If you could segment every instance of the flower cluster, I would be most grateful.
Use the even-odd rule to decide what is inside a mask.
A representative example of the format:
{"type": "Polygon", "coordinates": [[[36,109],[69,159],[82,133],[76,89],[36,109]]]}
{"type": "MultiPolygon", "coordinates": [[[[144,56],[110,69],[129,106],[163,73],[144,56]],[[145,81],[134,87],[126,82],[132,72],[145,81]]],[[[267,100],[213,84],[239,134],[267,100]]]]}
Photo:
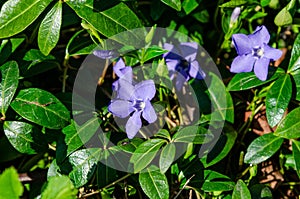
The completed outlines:
{"type": "Polygon", "coordinates": [[[233,61],[231,65],[230,71],[234,73],[249,72],[254,69],[254,73],[260,80],[265,81],[267,78],[268,72],[268,68],[270,61],[275,61],[281,57],[282,51],[273,48],[268,45],[270,39],[270,35],[268,31],[265,26],[261,26],[256,28],[253,34],[248,35],[242,34],[233,34],[232,39],[238,55],[233,61]]]}

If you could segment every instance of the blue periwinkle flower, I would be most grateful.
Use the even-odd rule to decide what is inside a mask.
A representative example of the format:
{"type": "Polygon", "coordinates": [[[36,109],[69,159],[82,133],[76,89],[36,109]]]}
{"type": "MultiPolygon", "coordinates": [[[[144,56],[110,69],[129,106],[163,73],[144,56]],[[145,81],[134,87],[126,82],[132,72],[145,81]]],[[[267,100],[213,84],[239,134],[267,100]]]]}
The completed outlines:
{"type": "Polygon", "coordinates": [[[128,138],[131,139],[134,137],[142,126],[141,116],[149,123],[156,122],[157,116],[153,107],[150,102],[153,97],[154,97],[156,92],[155,85],[153,80],[146,80],[134,85],[130,82],[123,78],[119,78],[118,83],[117,98],[112,100],[109,106],[108,105],[108,110],[114,115],[121,118],[125,118],[130,116],[127,122],[125,127],[128,138]]]}
{"type": "MultiPolygon", "coordinates": [[[[133,77],[132,71],[132,67],[128,66],[125,66],[125,65],[124,61],[120,58],[116,63],[113,68],[114,71],[116,75],[120,78],[126,79],[129,83],[132,83],[132,75],[133,77]]],[[[113,88],[114,91],[118,90],[118,83],[119,79],[112,84],[113,88]]]]}
{"type": "Polygon", "coordinates": [[[206,76],[204,72],[200,67],[199,63],[196,59],[198,48],[198,44],[195,42],[183,42],[185,43],[181,43],[177,46],[167,43],[164,44],[164,49],[168,50],[170,52],[165,53],[163,56],[165,60],[168,67],[171,79],[174,79],[176,73],[180,73],[182,75],[177,75],[176,83],[176,87],[179,91],[182,88],[183,84],[191,78],[202,79],[206,76]]]}
{"type": "Polygon", "coordinates": [[[232,39],[238,55],[233,61],[231,65],[230,71],[234,73],[249,72],[254,69],[255,74],[259,79],[263,81],[267,79],[268,72],[268,68],[270,61],[275,61],[281,57],[282,53],[279,49],[275,49],[267,45],[270,40],[270,35],[268,31],[265,26],[257,27],[253,34],[248,35],[242,34],[233,34],[232,39]]]}
{"type": "Polygon", "coordinates": [[[102,59],[109,59],[114,58],[118,56],[118,52],[114,50],[97,50],[93,51],[93,54],[98,57],[102,59]]]}

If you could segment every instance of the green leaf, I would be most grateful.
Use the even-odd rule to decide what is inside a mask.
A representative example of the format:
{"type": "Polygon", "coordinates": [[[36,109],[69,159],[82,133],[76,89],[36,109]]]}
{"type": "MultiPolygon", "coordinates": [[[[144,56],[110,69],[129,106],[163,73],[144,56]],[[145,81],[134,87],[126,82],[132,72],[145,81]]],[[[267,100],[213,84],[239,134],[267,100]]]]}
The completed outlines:
{"type": "Polygon", "coordinates": [[[229,191],[234,189],[235,183],[228,177],[224,175],[214,171],[210,170],[205,170],[204,173],[204,179],[205,179],[201,189],[206,192],[221,191],[229,191]]]}
{"type": "Polygon", "coordinates": [[[94,0],[86,0],[84,1],[69,1],[65,2],[76,12],[76,14],[80,17],[85,20],[91,25],[98,31],[105,36],[116,40],[122,43],[136,44],[140,41],[140,37],[137,37],[136,32],[129,32],[133,29],[143,27],[138,17],[134,13],[127,5],[123,3],[119,3],[119,4],[108,9],[103,11],[95,11],[93,5],[94,0]],[[121,34],[114,38],[113,36],[125,31],[129,34],[121,34]]]}
{"type": "Polygon", "coordinates": [[[223,121],[225,120],[229,122],[233,123],[234,117],[233,103],[230,95],[228,91],[226,91],[225,87],[222,80],[219,77],[212,73],[209,74],[210,78],[211,76],[211,81],[209,86],[208,89],[208,93],[210,97],[210,99],[213,105],[213,112],[211,116],[211,120],[219,121],[223,121]],[[224,98],[225,99],[227,100],[225,102],[224,98]]]}
{"type": "Polygon", "coordinates": [[[292,146],[293,156],[295,161],[296,171],[299,177],[300,177],[300,141],[292,140],[292,146]]]}
{"type": "Polygon", "coordinates": [[[59,39],[60,34],[60,30],[62,22],[62,1],[58,1],[54,7],[49,11],[41,23],[38,33],[38,44],[39,48],[44,55],[48,55],[53,48],[55,47],[59,39]]]}
{"type": "Polygon", "coordinates": [[[152,166],[146,169],[146,171],[139,174],[139,182],[141,186],[141,187],[147,196],[151,199],[168,199],[169,197],[169,188],[168,181],[165,175],[161,173],[160,172],[158,168],[152,165],[152,166]]]}
{"type": "Polygon", "coordinates": [[[228,154],[231,150],[235,143],[235,141],[237,137],[237,132],[230,126],[225,124],[223,132],[225,132],[224,133],[220,135],[219,139],[212,149],[209,152],[201,161],[204,165],[204,167],[208,167],[213,165],[217,163],[227,156],[228,154]]]}
{"type": "Polygon", "coordinates": [[[274,23],[278,26],[283,26],[292,24],[293,20],[293,16],[292,15],[289,11],[290,10],[295,6],[296,0],[291,0],[286,7],[283,8],[276,16],[274,20],[274,23]]]}
{"type": "Polygon", "coordinates": [[[272,1],[270,0],[260,0],[260,3],[262,7],[266,7],[268,5],[270,5],[268,4],[272,1]]]}
{"type": "Polygon", "coordinates": [[[299,138],[300,136],[300,120],[299,122],[300,114],[300,108],[298,107],[292,111],[279,123],[277,128],[274,133],[274,135],[282,137],[288,139],[292,139],[299,138]]]}
{"type": "Polygon", "coordinates": [[[11,107],[20,115],[24,118],[30,121],[38,124],[47,128],[54,129],[58,129],[62,128],[68,124],[70,120],[70,114],[66,107],[58,100],[55,96],[48,92],[37,88],[30,88],[21,90],[17,96],[11,104],[11,107]]]}
{"type": "Polygon", "coordinates": [[[150,47],[146,49],[145,48],[145,52],[141,60],[143,63],[147,61],[163,54],[169,51],[165,50],[158,46],[152,46],[150,47]]]}
{"type": "Polygon", "coordinates": [[[299,70],[295,71],[298,73],[294,74],[296,73],[292,73],[292,77],[295,83],[296,89],[296,100],[300,101],[300,73],[299,73],[300,71],[299,70]]]}
{"type": "Polygon", "coordinates": [[[299,33],[293,45],[290,61],[289,60],[288,72],[297,73],[299,73],[300,63],[300,35],[299,33]]]}
{"type": "Polygon", "coordinates": [[[67,155],[71,153],[79,148],[84,144],[90,140],[100,126],[101,122],[99,118],[95,116],[80,126],[75,123],[74,121],[68,126],[63,129],[62,132],[66,135],[65,140],[67,147],[67,155]]]}
{"type": "Polygon", "coordinates": [[[45,142],[43,142],[44,137],[42,137],[43,134],[37,129],[32,125],[24,122],[12,121],[5,121],[4,124],[3,129],[4,127],[4,132],[6,136],[15,149],[22,153],[33,154],[37,153],[39,151],[44,151],[48,148],[48,144],[45,142]]]}
{"type": "Polygon", "coordinates": [[[197,1],[198,0],[184,0],[182,4],[182,6],[184,10],[187,15],[197,8],[199,4],[197,1]]]}
{"type": "Polygon", "coordinates": [[[219,6],[221,7],[225,7],[234,8],[245,4],[249,2],[248,0],[231,0],[231,1],[224,3],[221,5],[219,6]]]}
{"type": "Polygon", "coordinates": [[[239,179],[237,182],[237,183],[234,188],[232,196],[232,199],[251,199],[251,195],[249,189],[248,189],[246,184],[242,181],[244,180],[239,179]]]}
{"type": "Polygon", "coordinates": [[[0,85],[1,96],[0,105],[2,117],[5,119],[5,114],[12,100],[18,86],[19,71],[17,63],[18,62],[12,61],[6,63],[0,67],[2,78],[0,85]]]}
{"type": "Polygon", "coordinates": [[[76,196],[78,191],[74,186],[70,180],[67,176],[55,176],[50,178],[45,189],[42,193],[41,199],[74,199],[78,198],[76,196]]]}
{"type": "Polygon", "coordinates": [[[276,153],[279,149],[284,139],[280,137],[275,136],[273,133],[269,133],[261,136],[257,138],[251,143],[247,149],[245,156],[244,162],[246,163],[253,164],[257,164],[262,162],[266,160],[276,153]]]}
{"type": "Polygon", "coordinates": [[[169,143],[165,146],[164,146],[161,152],[160,158],[159,161],[159,165],[161,173],[165,173],[171,165],[173,162],[175,157],[176,151],[176,147],[174,143],[169,143]]]}
{"type": "Polygon", "coordinates": [[[161,139],[150,139],[140,144],[133,154],[130,159],[130,162],[134,164],[134,172],[136,173],[140,171],[149,165],[159,151],[161,146],[166,142],[165,140],[161,139]]]}
{"type": "Polygon", "coordinates": [[[239,73],[234,75],[234,76],[229,83],[227,87],[227,90],[230,91],[237,91],[250,89],[270,82],[274,80],[280,76],[281,75],[285,74],[284,70],[278,67],[275,73],[271,78],[264,81],[259,80],[254,73],[255,72],[239,73]]]}
{"type": "Polygon", "coordinates": [[[206,10],[201,10],[201,11],[196,13],[192,15],[195,19],[202,23],[206,23],[210,21],[209,20],[210,16],[208,11],[206,10]]]}
{"type": "Polygon", "coordinates": [[[214,137],[212,133],[207,129],[203,127],[199,126],[188,126],[181,129],[174,135],[173,142],[193,143],[196,144],[202,144],[210,142],[213,138],[214,137]]]}
{"type": "Polygon", "coordinates": [[[3,173],[0,176],[0,199],[19,199],[22,194],[24,190],[22,183],[19,180],[17,170],[12,167],[5,169],[3,173]]]}
{"type": "Polygon", "coordinates": [[[43,11],[52,1],[53,0],[8,0],[2,7],[0,13],[0,38],[9,37],[18,33],[22,31],[32,23],[43,11]]]}
{"type": "Polygon", "coordinates": [[[181,1],[179,0],[161,0],[161,2],[162,2],[174,9],[178,11],[182,10],[181,9],[181,1]]]}
{"type": "Polygon", "coordinates": [[[80,187],[86,184],[91,177],[92,177],[96,167],[100,155],[101,149],[99,148],[91,148],[89,149],[83,149],[76,151],[69,156],[69,162],[72,166],[72,170],[69,174],[69,176],[73,183],[76,188],[80,187]]]}
{"type": "Polygon", "coordinates": [[[20,37],[22,38],[14,38],[6,39],[2,40],[0,47],[0,64],[5,63],[5,62],[9,57],[17,48],[19,46],[20,46],[25,39],[26,38],[20,37]]]}
{"type": "Polygon", "coordinates": [[[284,75],[286,76],[281,77],[274,82],[274,83],[267,94],[266,99],[266,114],[268,122],[271,127],[273,127],[279,123],[279,122],[282,118],[286,109],[287,109],[289,103],[292,95],[292,82],[289,74],[284,75]]]}

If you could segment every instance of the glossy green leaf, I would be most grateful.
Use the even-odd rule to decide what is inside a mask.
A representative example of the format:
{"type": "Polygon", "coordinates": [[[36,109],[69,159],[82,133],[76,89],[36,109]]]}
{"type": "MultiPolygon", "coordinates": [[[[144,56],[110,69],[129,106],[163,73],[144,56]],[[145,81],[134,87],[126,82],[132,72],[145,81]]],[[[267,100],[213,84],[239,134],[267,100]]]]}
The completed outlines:
{"type": "Polygon", "coordinates": [[[296,171],[299,177],[300,177],[300,141],[292,140],[292,148],[294,160],[295,161],[296,171]]]}
{"type": "Polygon", "coordinates": [[[165,140],[161,139],[150,139],[140,144],[133,154],[130,160],[130,162],[134,164],[134,172],[136,173],[147,167],[155,157],[158,152],[159,152],[160,148],[165,142],[165,140]]]}
{"type": "Polygon", "coordinates": [[[38,124],[47,128],[54,129],[58,129],[62,128],[68,124],[70,120],[70,114],[66,107],[58,100],[55,96],[48,92],[37,88],[30,88],[21,90],[17,96],[11,104],[11,107],[20,115],[24,118],[30,121],[38,124]]]}
{"type": "Polygon", "coordinates": [[[176,147],[174,143],[168,143],[167,145],[163,147],[161,153],[159,161],[160,172],[165,173],[171,165],[173,162],[175,157],[176,151],[176,147]]]}
{"type": "Polygon", "coordinates": [[[77,13],[77,15],[86,21],[98,31],[105,36],[114,39],[112,36],[116,35],[121,32],[128,31],[127,35],[118,35],[115,39],[122,43],[131,43],[135,42],[135,45],[140,40],[135,33],[129,31],[130,30],[142,27],[142,25],[138,17],[134,13],[127,5],[123,3],[119,3],[119,4],[108,9],[103,11],[98,11],[94,10],[93,4],[94,0],[86,0],[82,1],[69,1],[65,2],[77,13]]]}
{"type": "Polygon", "coordinates": [[[0,67],[2,78],[0,85],[1,96],[0,105],[2,117],[6,118],[5,117],[5,113],[11,102],[18,86],[19,71],[17,63],[18,62],[12,61],[6,63],[0,67]]]}
{"type": "Polygon", "coordinates": [[[242,181],[244,180],[239,179],[237,182],[237,183],[234,188],[232,196],[232,199],[251,199],[251,194],[248,188],[247,189],[247,185],[242,181]]]}
{"type": "Polygon", "coordinates": [[[292,82],[289,74],[286,75],[276,80],[272,86],[267,94],[266,99],[266,114],[268,122],[271,127],[273,127],[279,123],[279,122],[282,118],[286,109],[287,109],[289,103],[292,95],[292,82]]]}
{"type": "Polygon", "coordinates": [[[294,72],[296,73],[292,73],[292,77],[295,83],[296,91],[296,100],[300,101],[300,70],[298,70],[296,71],[294,72]]]}
{"type": "Polygon", "coordinates": [[[245,4],[248,3],[248,0],[231,0],[231,1],[224,3],[221,5],[219,6],[221,7],[225,7],[234,8],[245,4]]]}
{"type": "Polygon", "coordinates": [[[90,140],[100,126],[101,122],[98,117],[95,116],[80,126],[78,125],[73,121],[72,122],[69,126],[65,127],[62,131],[66,136],[65,137],[65,141],[68,148],[67,149],[67,154],[71,153],[80,147],[88,141],[90,140]]]}
{"type": "Polygon", "coordinates": [[[19,180],[17,170],[12,167],[5,169],[3,173],[0,176],[0,199],[19,199],[22,194],[24,190],[22,183],[19,180]]]}
{"type": "Polygon", "coordinates": [[[228,177],[224,175],[214,171],[210,170],[205,170],[204,173],[204,182],[201,188],[202,190],[206,192],[221,191],[229,191],[234,189],[235,183],[228,177]]]}
{"type": "Polygon", "coordinates": [[[178,131],[174,136],[173,141],[176,142],[190,143],[199,144],[203,144],[209,142],[213,139],[213,134],[207,129],[203,127],[199,126],[188,126],[178,130],[178,131]]]}
{"type": "Polygon", "coordinates": [[[146,62],[147,61],[163,54],[169,51],[163,49],[158,46],[152,46],[146,49],[145,50],[144,55],[143,55],[141,60],[142,62],[146,62]]]}
{"type": "Polygon", "coordinates": [[[39,48],[43,54],[48,55],[50,52],[56,45],[59,39],[60,34],[60,30],[62,22],[62,2],[58,1],[54,7],[49,11],[41,23],[38,33],[38,44],[39,48]]]}
{"type": "Polygon", "coordinates": [[[159,169],[156,167],[152,165],[152,166],[148,168],[143,172],[139,174],[139,182],[141,186],[141,187],[147,196],[151,199],[168,199],[169,197],[169,188],[168,181],[165,175],[161,173],[159,169]]]}
{"type": "Polygon", "coordinates": [[[124,151],[129,153],[133,153],[137,148],[139,145],[143,143],[143,140],[141,138],[137,138],[129,139],[127,138],[118,142],[118,147],[124,151]]]}
{"type": "Polygon", "coordinates": [[[230,91],[235,91],[246,90],[259,86],[263,85],[272,81],[279,77],[281,75],[285,74],[284,70],[278,67],[275,73],[271,78],[264,81],[259,80],[254,73],[255,72],[241,73],[235,74],[234,76],[229,83],[227,87],[227,90],[230,91]]]}
{"type": "Polygon", "coordinates": [[[295,41],[294,42],[292,51],[290,60],[288,68],[288,72],[297,73],[299,73],[300,63],[300,35],[299,33],[295,41]]]}
{"type": "Polygon", "coordinates": [[[6,39],[2,40],[1,44],[0,45],[0,64],[5,63],[5,62],[14,51],[15,53],[15,51],[19,45],[20,46],[25,39],[26,38],[20,37],[22,38],[14,38],[6,39]]]}
{"type": "Polygon", "coordinates": [[[69,162],[72,166],[72,170],[69,174],[69,176],[73,183],[76,188],[80,187],[86,184],[91,177],[92,177],[94,172],[96,168],[97,162],[99,159],[100,154],[101,150],[100,148],[91,148],[89,149],[84,149],[78,150],[73,153],[69,156],[69,162]]]}
{"type": "Polygon", "coordinates": [[[4,127],[4,132],[6,136],[15,149],[22,153],[33,154],[37,153],[39,151],[46,150],[48,147],[47,143],[43,141],[43,137],[40,131],[37,129],[32,125],[24,122],[12,121],[5,121],[4,124],[3,129],[4,127]]]}
{"type": "Polygon", "coordinates": [[[300,108],[298,107],[292,111],[279,123],[277,128],[274,133],[277,136],[284,137],[282,138],[290,139],[299,138],[300,136],[300,120],[299,122],[300,114],[300,108]]]}
{"type": "Polygon", "coordinates": [[[223,131],[224,133],[220,135],[220,136],[217,142],[214,146],[205,157],[204,156],[201,160],[204,165],[204,167],[208,167],[213,165],[217,163],[227,156],[228,154],[231,150],[235,143],[235,141],[237,137],[237,132],[230,126],[225,124],[223,131]]]}
{"type": "Polygon", "coordinates": [[[53,0],[8,0],[2,7],[0,13],[0,38],[2,38],[9,37],[18,33],[22,31],[32,23],[43,11],[52,1],[53,0]]]}
{"type": "Polygon", "coordinates": [[[224,85],[222,80],[216,75],[212,73],[210,73],[211,81],[209,86],[208,87],[208,93],[210,97],[210,99],[212,103],[213,108],[213,112],[211,115],[211,120],[218,121],[223,121],[225,120],[232,123],[234,122],[234,109],[232,99],[228,91],[226,91],[225,85],[224,85]]]}
{"type": "Polygon", "coordinates": [[[78,190],[75,188],[70,179],[66,176],[55,176],[50,178],[44,191],[42,192],[41,199],[76,199],[77,194],[78,190]]]}
{"type": "Polygon", "coordinates": [[[182,7],[187,15],[189,14],[198,7],[199,4],[197,0],[184,0],[182,3],[182,7]]]}
{"type": "Polygon", "coordinates": [[[244,162],[246,163],[253,164],[257,164],[262,162],[268,159],[277,152],[281,146],[281,143],[282,145],[284,139],[280,137],[275,136],[273,133],[269,133],[261,136],[257,138],[253,141],[252,142],[247,149],[245,156],[244,162]]]}
{"type": "Polygon", "coordinates": [[[181,9],[181,1],[179,0],[161,0],[161,2],[162,2],[174,9],[178,11],[182,10],[181,9]]]}

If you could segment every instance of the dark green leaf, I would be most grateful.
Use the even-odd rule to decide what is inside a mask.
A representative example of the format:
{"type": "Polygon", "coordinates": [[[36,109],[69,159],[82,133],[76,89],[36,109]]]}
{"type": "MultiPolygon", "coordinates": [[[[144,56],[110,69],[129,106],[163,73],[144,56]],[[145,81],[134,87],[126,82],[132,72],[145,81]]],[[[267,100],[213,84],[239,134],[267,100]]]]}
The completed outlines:
{"type": "Polygon", "coordinates": [[[15,159],[25,155],[19,152],[13,147],[9,141],[6,136],[2,136],[0,139],[1,152],[0,155],[0,163],[7,162],[15,159]]]}
{"type": "Polygon", "coordinates": [[[219,6],[221,7],[225,7],[234,8],[245,4],[249,2],[248,0],[231,0],[231,1],[224,3],[221,5],[219,6]]]}
{"type": "Polygon", "coordinates": [[[260,0],[260,3],[262,7],[266,7],[268,5],[270,5],[268,4],[272,1],[270,0],[260,0]]]}
{"type": "Polygon", "coordinates": [[[84,149],[76,151],[69,156],[69,162],[72,166],[72,170],[69,174],[70,179],[73,181],[75,187],[80,187],[86,184],[91,177],[92,177],[96,167],[100,155],[101,149],[99,148],[91,148],[89,149],[84,149]]]}
{"type": "Polygon", "coordinates": [[[168,143],[167,145],[163,147],[160,157],[159,162],[160,171],[163,173],[165,173],[171,165],[173,162],[175,157],[176,151],[176,147],[174,143],[168,143]]]}
{"type": "Polygon", "coordinates": [[[269,133],[261,136],[257,138],[251,143],[247,149],[247,153],[245,155],[244,163],[255,164],[257,164],[262,162],[266,160],[276,153],[279,148],[280,148],[282,143],[283,143],[283,138],[275,136],[273,133],[269,133]]]}
{"type": "Polygon", "coordinates": [[[178,11],[182,10],[181,9],[181,1],[179,0],[161,0],[161,2],[162,2],[174,9],[178,11]]]}
{"type": "Polygon", "coordinates": [[[140,171],[149,165],[159,151],[161,146],[165,143],[165,140],[161,139],[150,139],[139,145],[138,147],[133,154],[130,160],[130,162],[134,164],[134,172],[136,173],[140,171]]]}
{"type": "Polygon", "coordinates": [[[151,199],[168,199],[169,197],[169,188],[168,181],[165,175],[160,172],[158,168],[152,165],[152,166],[148,168],[143,172],[139,174],[139,181],[142,188],[146,195],[151,199]]]}
{"type": "Polygon", "coordinates": [[[201,189],[205,191],[205,192],[222,191],[229,191],[234,189],[235,183],[228,177],[224,175],[214,171],[210,170],[205,170],[204,173],[204,178],[205,180],[203,184],[201,189]]]}
{"type": "Polygon", "coordinates": [[[2,40],[0,47],[0,64],[4,63],[14,51],[15,51],[18,46],[22,44],[22,42],[26,39],[21,37],[22,38],[13,38],[2,40]]]}
{"type": "Polygon", "coordinates": [[[0,199],[19,199],[22,194],[24,189],[22,184],[19,180],[17,170],[12,167],[5,169],[3,173],[0,176],[0,199]]]}
{"type": "Polygon", "coordinates": [[[19,114],[24,118],[30,121],[38,124],[47,128],[54,129],[58,129],[62,128],[68,124],[70,120],[70,113],[66,108],[55,96],[48,92],[37,88],[30,88],[21,90],[15,99],[11,104],[11,107],[19,114]]]}
{"type": "Polygon", "coordinates": [[[19,71],[17,63],[15,61],[11,61],[6,63],[0,67],[2,78],[0,85],[1,98],[0,103],[1,113],[5,120],[5,113],[10,104],[11,100],[12,100],[18,86],[19,71]]]}
{"type": "Polygon", "coordinates": [[[67,176],[56,176],[50,178],[45,189],[42,193],[41,199],[76,199],[77,192],[78,192],[76,188],[74,188],[74,186],[70,180],[67,176]]]}
{"type": "Polygon", "coordinates": [[[230,91],[236,91],[245,90],[259,86],[260,86],[267,83],[272,81],[277,78],[281,75],[285,74],[284,70],[280,68],[277,68],[276,72],[271,78],[264,81],[259,80],[254,73],[254,72],[243,73],[239,73],[234,76],[229,83],[227,87],[227,90],[230,91]]]}
{"type": "Polygon", "coordinates": [[[234,188],[232,196],[232,199],[251,199],[251,195],[249,189],[248,189],[246,184],[242,181],[244,180],[239,179],[237,182],[237,183],[234,188]]]}
{"type": "Polygon", "coordinates": [[[225,125],[223,130],[224,134],[221,134],[218,141],[205,157],[201,160],[204,165],[204,167],[208,167],[213,165],[217,163],[227,156],[230,151],[234,145],[237,137],[237,133],[231,126],[227,125],[225,125]]]}
{"type": "Polygon", "coordinates": [[[300,71],[298,70],[297,69],[296,73],[292,73],[292,77],[296,85],[295,84],[296,88],[296,100],[300,101],[300,71]]]}
{"type": "Polygon", "coordinates": [[[209,16],[210,18],[209,13],[207,10],[203,10],[201,11],[196,13],[192,15],[195,19],[202,23],[206,23],[209,22],[209,16]]]}
{"type": "Polygon", "coordinates": [[[182,4],[182,6],[184,10],[187,15],[193,11],[195,9],[196,9],[199,4],[197,1],[198,0],[184,0],[182,4]]]}
{"type": "Polygon", "coordinates": [[[300,114],[300,108],[297,108],[292,111],[279,123],[277,128],[274,133],[277,136],[284,137],[282,138],[290,139],[299,138],[300,136],[300,120],[299,122],[300,114]]]}
{"type": "Polygon", "coordinates": [[[38,34],[38,44],[39,48],[43,54],[48,55],[50,52],[56,45],[59,39],[62,20],[62,2],[58,1],[54,7],[49,11],[41,23],[38,34]]]}
{"type": "Polygon", "coordinates": [[[213,112],[211,115],[211,120],[218,121],[223,121],[225,120],[229,122],[233,123],[234,117],[233,103],[230,94],[226,90],[224,85],[221,79],[216,75],[212,73],[210,73],[211,80],[210,84],[208,88],[208,93],[213,106],[213,112]]]}
{"type": "Polygon", "coordinates": [[[24,122],[12,121],[5,121],[4,124],[3,129],[4,127],[4,132],[6,136],[10,142],[14,147],[16,149],[21,153],[34,154],[40,150],[46,150],[48,145],[45,141],[43,144],[43,139],[41,132],[32,125],[24,122]]]}
{"type": "Polygon", "coordinates": [[[299,177],[300,177],[300,141],[293,140],[292,142],[292,146],[293,156],[295,161],[296,171],[299,177]]]}
{"type": "Polygon", "coordinates": [[[203,127],[199,126],[188,126],[178,130],[178,131],[174,136],[173,141],[176,142],[190,143],[199,144],[203,144],[209,142],[213,139],[213,134],[207,129],[203,127]]]}
{"type": "Polygon", "coordinates": [[[76,12],[78,16],[85,20],[98,31],[105,36],[116,40],[122,43],[136,44],[140,41],[140,37],[137,37],[136,32],[130,32],[129,30],[142,27],[142,25],[138,17],[129,9],[127,5],[123,3],[119,3],[119,4],[108,9],[103,11],[95,11],[93,5],[93,0],[87,0],[83,2],[81,1],[67,1],[66,3],[76,12]],[[111,37],[125,31],[128,31],[126,35],[122,34],[115,37],[111,37]]]}
{"type": "Polygon", "coordinates": [[[266,114],[268,122],[271,127],[273,127],[278,124],[278,123],[282,118],[286,109],[287,109],[289,103],[292,95],[292,82],[289,74],[284,75],[286,76],[281,77],[274,82],[274,83],[267,94],[266,99],[266,114]]]}
{"type": "Polygon", "coordinates": [[[163,54],[169,51],[163,49],[158,46],[152,46],[150,47],[146,49],[145,48],[145,52],[141,60],[142,62],[146,62],[147,61],[163,54]]]}
{"type": "Polygon", "coordinates": [[[0,38],[9,37],[18,33],[22,31],[27,27],[39,16],[52,0],[8,0],[2,7],[0,13],[0,38]]]}
{"type": "Polygon", "coordinates": [[[300,35],[299,33],[293,45],[293,47],[290,60],[288,68],[288,72],[297,73],[299,73],[299,71],[297,71],[300,67],[300,35]]]}

